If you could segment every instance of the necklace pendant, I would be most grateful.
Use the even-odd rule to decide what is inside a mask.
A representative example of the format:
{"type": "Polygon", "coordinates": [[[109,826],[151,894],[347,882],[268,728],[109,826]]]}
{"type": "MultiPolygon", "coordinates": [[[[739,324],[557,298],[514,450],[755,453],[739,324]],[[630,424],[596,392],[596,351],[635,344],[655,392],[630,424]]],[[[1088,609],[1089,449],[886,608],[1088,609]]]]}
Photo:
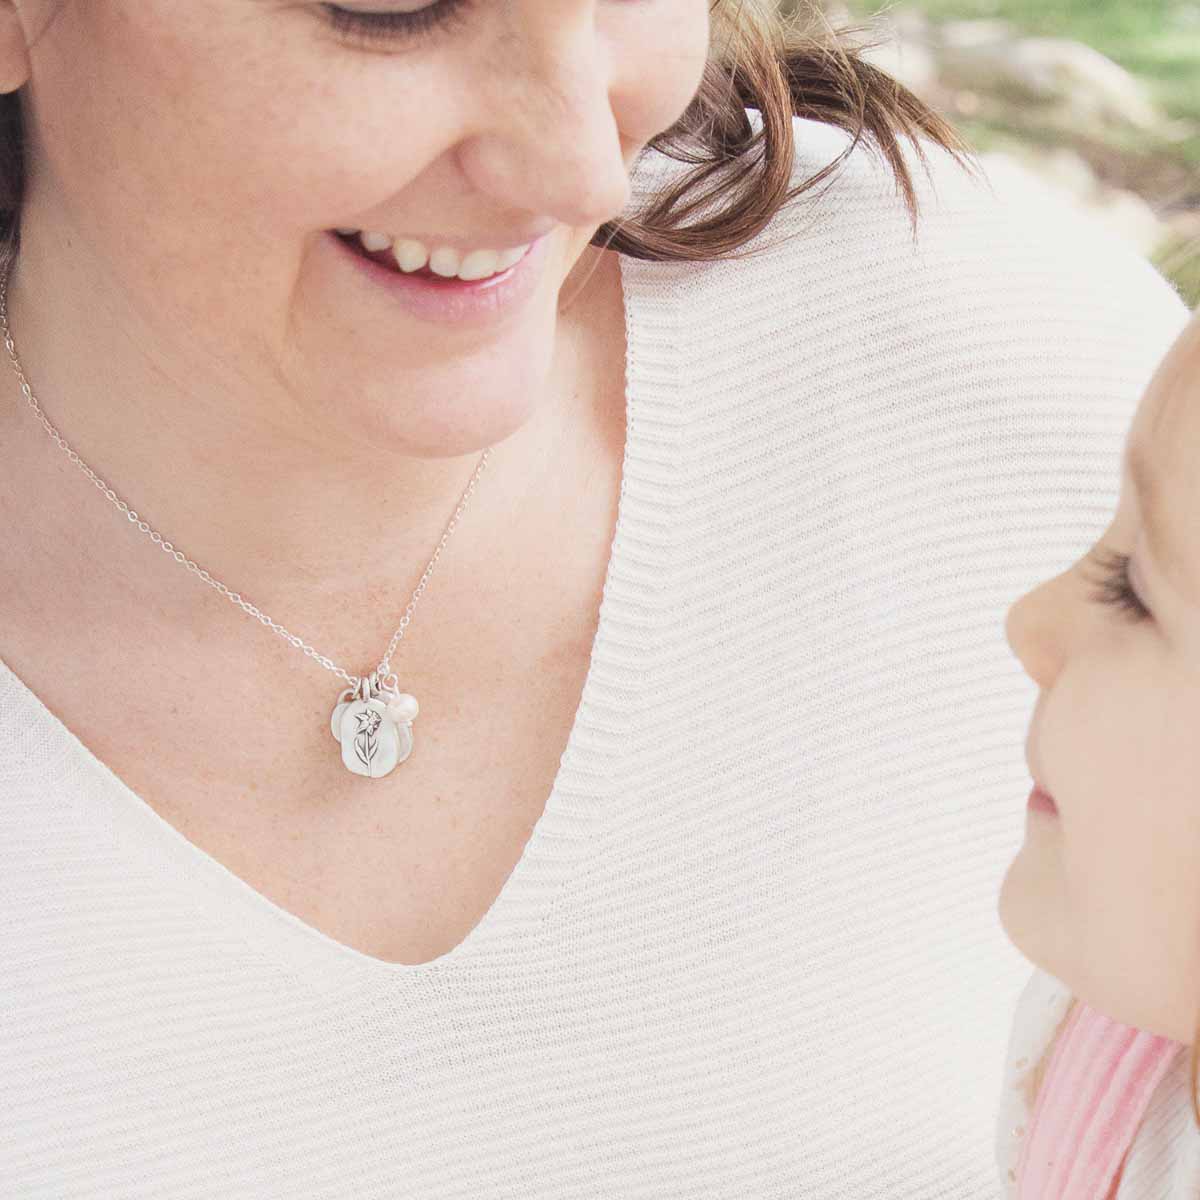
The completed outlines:
{"type": "Polygon", "coordinates": [[[347,688],[341,694],[331,714],[331,733],[340,744],[343,764],[353,773],[372,778],[383,777],[408,758],[413,748],[412,722],[420,709],[414,697],[391,688],[379,686],[375,677],[364,677],[357,688],[347,688]]]}

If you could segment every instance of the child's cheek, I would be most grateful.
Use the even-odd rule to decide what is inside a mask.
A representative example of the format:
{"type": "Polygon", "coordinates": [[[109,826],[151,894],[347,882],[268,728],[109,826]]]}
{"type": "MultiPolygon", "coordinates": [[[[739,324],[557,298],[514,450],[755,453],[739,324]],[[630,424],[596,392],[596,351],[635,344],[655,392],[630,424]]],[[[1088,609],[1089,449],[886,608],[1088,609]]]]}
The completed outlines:
{"type": "Polygon", "coordinates": [[[1067,892],[1073,910],[1069,924],[1078,931],[1081,940],[1080,979],[1071,981],[1077,994],[1114,1019],[1188,1044],[1194,1039],[1200,1004],[1200,839],[1177,825],[1167,778],[1156,784],[1155,792],[1109,797],[1093,810],[1091,823],[1076,826],[1064,840],[1067,892]]]}

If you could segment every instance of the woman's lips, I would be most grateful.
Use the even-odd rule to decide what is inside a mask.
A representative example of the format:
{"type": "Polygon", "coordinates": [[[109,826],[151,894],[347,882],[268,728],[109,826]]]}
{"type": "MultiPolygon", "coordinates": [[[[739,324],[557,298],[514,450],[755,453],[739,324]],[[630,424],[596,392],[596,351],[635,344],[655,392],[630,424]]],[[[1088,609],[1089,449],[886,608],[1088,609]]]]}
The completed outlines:
{"type": "Polygon", "coordinates": [[[1058,810],[1053,798],[1035,784],[1028,799],[1028,808],[1032,811],[1040,812],[1048,815],[1057,816],[1058,810]]]}
{"type": "Polygon", "coordinates": [[[429,322],[479,329],[506,319],[520,311],[537,293],[548,253],[549,232],[534,240],[523,257],[507,269],[481,280],[469,281],[437,276],[432,272],[405,273],[395,266],[380,262],[381,255],[367,253],[357,240],[329,230],[328,235],[341,260],[353,266],[357,278],[369,280],[383,289],[381,293],[401,305],[412,315],[429,322]]]}

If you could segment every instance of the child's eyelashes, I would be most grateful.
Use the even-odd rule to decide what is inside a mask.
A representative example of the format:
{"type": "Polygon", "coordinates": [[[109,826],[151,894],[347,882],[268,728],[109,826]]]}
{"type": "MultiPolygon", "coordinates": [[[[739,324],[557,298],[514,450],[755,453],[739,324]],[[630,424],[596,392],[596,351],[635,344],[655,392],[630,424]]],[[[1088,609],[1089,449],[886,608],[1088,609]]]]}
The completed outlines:
{"type": "Polygon", "coordinates": [[[1097,581],[1100,587],[1091,596],[1097,602],[1110,605],[1128,613],[1136,621],[1146,620],[1152,616],[1132,586],[1129,574],[1130,556],[1114,552],[1095,551],[1093,556],[1101,568],[1102,574],[1097,581]]]}

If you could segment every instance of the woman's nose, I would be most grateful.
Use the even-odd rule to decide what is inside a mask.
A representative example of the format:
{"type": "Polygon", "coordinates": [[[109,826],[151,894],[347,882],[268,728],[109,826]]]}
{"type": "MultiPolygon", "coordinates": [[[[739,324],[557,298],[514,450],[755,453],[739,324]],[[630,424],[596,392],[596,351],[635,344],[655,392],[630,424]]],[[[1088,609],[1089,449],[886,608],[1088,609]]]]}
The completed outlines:
{"type": "Polygon", "coordinates": [[[631,197],[628,161],[617,117],[613,110],[613,85],[604,48],[597,43],[592,21],[565,23],[557,17],[532,27],[514,41],[512,59],[479,87],[478,103],[488,114],[486,131],[463,146],[459,154],[462,167],[481,189],[511,201],[519,196],[523,210],[553,215],[567,226],[596,226],[621,214],[631,197]]]}

